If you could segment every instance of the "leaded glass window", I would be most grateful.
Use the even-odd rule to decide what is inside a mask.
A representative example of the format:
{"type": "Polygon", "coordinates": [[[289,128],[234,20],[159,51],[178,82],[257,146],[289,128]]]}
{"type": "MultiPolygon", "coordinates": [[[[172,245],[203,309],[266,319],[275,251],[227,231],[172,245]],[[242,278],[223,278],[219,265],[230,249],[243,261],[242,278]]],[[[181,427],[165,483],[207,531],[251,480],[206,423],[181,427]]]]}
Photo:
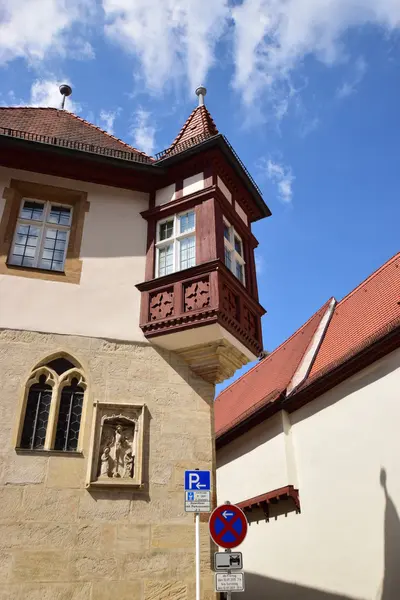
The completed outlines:
{"type": "Polygon", "coordinates": [[[73,208],[59,205],[55,203],[26,199],[22,201],[13,242],[8,260],[11,265],[43,269],[54,271],[63,271],[67,249],[73,208]]]}
{"type": "Polygon", "coordinates": [[[46,437],[50,408],[52,397],[52,387],[46,384],[46,376],[42,375],[37,383],[30,386],[27,401],[24,422],[20,444],[20,448],[31,449],[40,449],[44,448],[46,437]]]}
{"type": "Polygon", "coordinates": [[[33,370],[31,377],[26,386],[25,399],[25,411],[21,417],[20,432],[18,447],[22,449],[37,450],[54,450],[66,452],[80,451],[80,432],[86,385],[84,375],[81,369],[67,358],[61,356],[50,360],[47,364],[40,366],[33,370]]]}
{"type": "Polygon", "coordinates": [[[61,394],[56,434],[55,445],[55,450],[72,451],[77,450],[83,404],[84,390],[78,386],[78,380],[74,378],[71,385],[63,388],[61,394]]]}

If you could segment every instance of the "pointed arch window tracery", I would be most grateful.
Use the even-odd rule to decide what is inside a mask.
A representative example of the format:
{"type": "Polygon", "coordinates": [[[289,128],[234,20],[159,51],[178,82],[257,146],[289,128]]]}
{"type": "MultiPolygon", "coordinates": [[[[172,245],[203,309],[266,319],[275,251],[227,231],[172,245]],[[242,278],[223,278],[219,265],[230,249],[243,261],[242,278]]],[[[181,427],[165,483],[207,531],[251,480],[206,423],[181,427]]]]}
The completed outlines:
{"type": "Polygon", "coordinates": [[[81,449],[82,416],[84,408],[85,394],[87,387],[85,375],[79,364],[63,356],[48,360],[33,370],[25,386],[24,399],[18,434],[17,447],[21,449],[32,450],[55,450],[63,452],[75,452],[81,449]]]}

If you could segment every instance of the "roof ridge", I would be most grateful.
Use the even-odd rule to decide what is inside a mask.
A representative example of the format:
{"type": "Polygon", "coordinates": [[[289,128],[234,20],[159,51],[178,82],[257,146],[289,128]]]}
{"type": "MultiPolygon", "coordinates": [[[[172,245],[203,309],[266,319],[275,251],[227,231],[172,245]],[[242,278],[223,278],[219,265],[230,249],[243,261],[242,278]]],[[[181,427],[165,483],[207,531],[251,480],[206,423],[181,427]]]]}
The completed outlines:
{"type": "Polygon", "coordinates": [[[187,126],[194,115],[199,108],[201,108],[200,106],[196,106],[192,111],[181,128],[178,134],[169,147],[169,149],[173,149],[177,144],[182,136],[187,126]]]}
{"type": "Polygon", "coordinates": [[[379,267],[372,273],[358,284],[358,286],[354,288],[337,303],[337,308],[353,296],[361,287],[369,282],[381,272],[389,266],[399,258],[400,258],[400,252],[398,252],[387,260],[384,264],[379,267]]]}
{"type": "MultiPolygon", "coordinates": [[[[121,143],[128,148],[135,151],[135,152],[144,156],[151,159],[153,158],[142,151],[128,144],[127,143],[99,127],[72,112],[65,109],[54,109],[60,112],[69,114],[76,119],[97,130],[101,132],[117,142],[121,143]]],[[[48,107],[51,108],[53,107],[48,107]]]]}
{"type": "MultiPolygon", "coordinates": [[[[223,394],[232,388],[255,369],[260,367],[261,364],[265,363],[286,344],[298,335],[310,322],[318,313],[324,310],[324,313],[329,305],[335,298],[332,296],[329,300],[324,303],[319,309],[312,314],[308,320],[304,323],[288,338],[287,338],[278,346],[264,359],[258,362],[250,369],[244,374],[233,382],[218,395],[215,401],[219,400],[223,394]]],[[[296,368],[297,370],[298,364],[296,368]]]]}

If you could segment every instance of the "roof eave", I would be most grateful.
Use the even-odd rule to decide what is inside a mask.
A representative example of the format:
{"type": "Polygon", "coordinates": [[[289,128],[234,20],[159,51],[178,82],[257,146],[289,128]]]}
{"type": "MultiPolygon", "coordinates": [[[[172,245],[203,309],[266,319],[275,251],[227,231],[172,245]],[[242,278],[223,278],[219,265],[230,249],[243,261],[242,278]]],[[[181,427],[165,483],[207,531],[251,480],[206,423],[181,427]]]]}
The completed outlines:
{"type": "Polygon", "coordinates": [[[93,162],[97,162],[124,169],[132,169],[140,172],[163,174],[165,171],[162,166],[154,163],[145,163],[99,154],[92,152],[64,147],[30,140],[25,140],[0,134],[0,147],[10,147],[23,148],[37,152],[45,152],[60,156],[78,157],[93,162]]]}
{"type": "Polygon", "coordinates": [[[261,215],[253,220],[256,221],[272,215],[271,211],[263,199],[261,194],[247,173],[238,156],[234,153],[233,149],[222,134],[217,134],[184,150],[166,156],[153,163],[156,165],[169,165],[178,163],[182,160],[211,148],[218,147],[222,152],[229,163],[238,173],[244,185],[254,200],[256,205],[261,215]]]}
{"type": "Polygon", "coordinates": [[[257,425],[266,420],[281,410],[293,412],[315,399],[381,358],[400,347],[400,320],[398,320],[390,327],[386,328],[384,332],[355,354],[331,368],[308,383],[306,381],[301,388],[293,392],[290,396],[286,396],[284,391],[273,401],[263,405],[248,416],[235,424],[227,430],[223,431],[219,436],[216,431],[216,448],[218,449],[233,441],[257,425]]]}

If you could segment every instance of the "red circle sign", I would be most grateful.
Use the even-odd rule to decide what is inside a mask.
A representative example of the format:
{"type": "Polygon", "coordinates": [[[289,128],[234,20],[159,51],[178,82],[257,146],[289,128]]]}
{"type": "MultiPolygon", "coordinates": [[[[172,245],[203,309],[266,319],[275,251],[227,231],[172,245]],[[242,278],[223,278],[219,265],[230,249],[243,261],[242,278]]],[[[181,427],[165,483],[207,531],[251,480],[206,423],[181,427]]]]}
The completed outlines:
{"type": "Polygon", "coordinates": [[[216,508],[212,513],[209,520],[209,527],[210,535],[214,542],[219,546],[227,549],[234,548],[240,545],[246,537],[248,526],[247,520],[243,511],[235,505],[225,504],[216,508]]]}

